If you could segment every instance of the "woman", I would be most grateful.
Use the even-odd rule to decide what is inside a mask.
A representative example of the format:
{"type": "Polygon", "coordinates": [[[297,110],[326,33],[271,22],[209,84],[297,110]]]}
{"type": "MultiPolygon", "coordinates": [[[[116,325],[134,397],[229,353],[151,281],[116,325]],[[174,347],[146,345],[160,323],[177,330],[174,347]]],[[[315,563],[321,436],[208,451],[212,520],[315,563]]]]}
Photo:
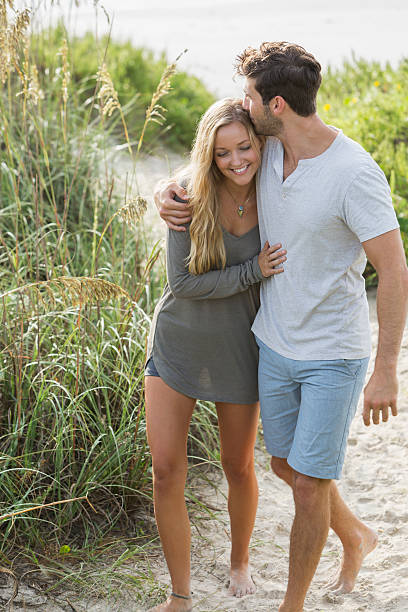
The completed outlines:
{"type": "Polygon", "coordinates": [[[145,383],[147,432],[153,463],[155,515],[172,583],[172,595],[152,611],[183,611],[192,609],[190,589],[190,529],[184,497],[187,462],[186,449],[189,424],[197,398],[215,402],[219,423],[222,463],[229,486],[228,503],[232,540],[229,592],[238,597],[254,592],[255,588],[250,574],[248,548],[256,514],[258,490],[254,469],[254,449],[258,420],[257,362],[258,350],[250,329],[259,305],[259,280],[284,271],[276,267],[287,258],[279,245],[265,245],[261,252],[256,209],[255,176],[260,163],[261,145],[239,100],[225,99],[212,105],[200,121],[186,174],[189,178],[186,185],[192,207],[192,220],[186,232],[168,231],[167,268],[168,282],[156,309],[149,341],[145,383]]]}

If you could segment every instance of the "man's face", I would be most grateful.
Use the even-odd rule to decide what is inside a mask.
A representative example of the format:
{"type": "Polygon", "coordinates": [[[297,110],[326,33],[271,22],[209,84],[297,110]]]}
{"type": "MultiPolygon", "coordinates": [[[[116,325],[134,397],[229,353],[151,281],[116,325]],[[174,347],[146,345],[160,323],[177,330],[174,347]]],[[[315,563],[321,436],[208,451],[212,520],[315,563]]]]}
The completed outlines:
{"type": "Polygon", "coordinates": [[[283,126],[282,121],[271,112],[270,105],[264,105],[261,96],[255,87],[255,79],[249,78],[245,78],[243,106],[249,113],[257,134],[268,136],[277,136],[282,132],[283,126]]]}

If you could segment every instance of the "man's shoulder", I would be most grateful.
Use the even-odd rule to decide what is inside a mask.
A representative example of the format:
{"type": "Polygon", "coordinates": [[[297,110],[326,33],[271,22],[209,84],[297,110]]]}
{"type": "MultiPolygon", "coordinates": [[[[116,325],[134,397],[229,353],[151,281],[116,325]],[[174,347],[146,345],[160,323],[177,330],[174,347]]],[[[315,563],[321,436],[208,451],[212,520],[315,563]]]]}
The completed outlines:
{"type": "Polygon", "coordinates": [[[370,167],[377,166],[377,164],[369,152],[359,143],[341,132],[340,136],[339,145],[336,150],[336,155],[338,162],[346,165],[350,167],[370,167]]]}
{"type": "Polygon", "coordinates": [[[338,144],[333,155],[331,156],[330,161],[326,168],[330,175],[334,173],[345,189],[349,185],[359,176],[365,174],[380,175],[384,178],[382,170],[369,152],[364,149],[361,144],[341,132],[338,144]]]}

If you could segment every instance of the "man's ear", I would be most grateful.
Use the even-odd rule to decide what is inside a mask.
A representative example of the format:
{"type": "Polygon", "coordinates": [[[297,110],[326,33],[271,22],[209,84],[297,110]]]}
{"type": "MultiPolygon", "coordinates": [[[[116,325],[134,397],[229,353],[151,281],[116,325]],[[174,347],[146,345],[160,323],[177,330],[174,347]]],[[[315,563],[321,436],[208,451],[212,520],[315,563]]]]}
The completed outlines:
{"type": "Polygon", "coordinates": [[[282,97],[278,95],[271,99],[269,103],[269,107],[272,114],[276,115],[280,115],[283,111],[285,109],[286,103],[285,99],[282,97]]]}

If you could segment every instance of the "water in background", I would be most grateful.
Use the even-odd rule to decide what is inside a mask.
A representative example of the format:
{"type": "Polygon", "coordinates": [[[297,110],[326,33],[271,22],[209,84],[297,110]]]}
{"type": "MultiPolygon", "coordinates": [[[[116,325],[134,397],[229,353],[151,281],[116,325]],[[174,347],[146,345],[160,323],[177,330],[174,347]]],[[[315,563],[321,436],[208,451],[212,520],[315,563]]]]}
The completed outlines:
{"type": "MultiPolygon", "coordinates": [[[[149,47],[158,53],[165,51],[169,60],[174,60],[183,49],[188,48],[188,52],[180,62],[180,68],[199,76],[217,96],[240,95],[241,85],[232,81],[234,57],[247,45],[258,46],[263,40],[287,40],[300,43],[317,57],[324,67],[330,64],[339,66],[344,58],[350,59],[353,51],[358,57],[396,64],[401,57],[408,56],[407,36],[408,28],[408,0],[343,0],[335,2],[328,0],[288,0],[278,3],[268,0],[99,0],[93,8],[94,0],[79,0],[79,7],[72,8],[75,0],[60,0],[60,7],[54,5],[51,10],[40,9],[36,17],[43,25],[49,19],[55,21],[61,13],[69,20],[71,31],[80,34],[87,30],[95,31],[97,14],[97,26],[99,34],[110,30],[102,7],[113,17],[112,34],[114,39],[131,40],[134,45],[149,47]]],[[[18,5],[30,5],[30,0],[19,0],[18,5]]]]}

